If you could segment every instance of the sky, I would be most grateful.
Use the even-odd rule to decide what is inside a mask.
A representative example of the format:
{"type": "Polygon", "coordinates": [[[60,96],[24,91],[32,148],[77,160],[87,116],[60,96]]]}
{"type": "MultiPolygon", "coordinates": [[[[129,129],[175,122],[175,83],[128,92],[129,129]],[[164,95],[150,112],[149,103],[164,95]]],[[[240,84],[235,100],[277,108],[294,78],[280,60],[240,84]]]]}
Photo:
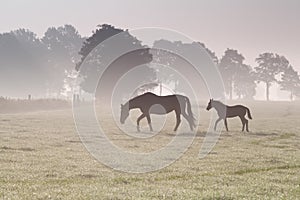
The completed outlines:
{"type": "Polygon", "coordinates": [[[19,28],[27,28],[42,36],[48,27],[53,26],[60,26],[66,24],[71,24],[75,26],[83,36],[89,36],[98,24],[109,23],[122,28],[131,29],[145,27],[159,27],[171,29],[178,31],[188,36],[197,41],[203,42],[220,57],[227,48],[231,48],[238,49],[246,58],[248,64],[255,64],[254,60],[258,54],[267,51],[278,53],[286,56],[294,67],[300,70],[300,41],[299,37],[300,33],[300,0],[294,0],[208,0],[191,0],[187,1],[173,0],[112,0],[108,1],[94,0],[1,0],[0,15],[0,32],[5,32],[19,28]]]}
{"type": "Polygon", "coordinates": [[[220,57],[227,48],[231,48],[238,49],[246,58],[246,63],[255,65],[254,60],[258,54],[267,51],[278,53],[286,56],[294,67],[300,70],[300,41],[299,37],[300,33],[300,0],[294,0],[194,0],[189,0],[185,1],[175,0],[112,0],[108,1],[94,0],[1,0],[0,15],[0,32],[5,32],[19,28],[27,28],[42,36],[48,27],[53,26],[57,27],[66,24],[71,24],[75,26],[83,36],[89,36],[98,24],[109,23],[121,28],[130,29],[145,27],[159,27],[171,29],[178,31],[188,36],[197,41],[203,42],[220,57]]]}
{"type": "Polygon", "coordinates": [[[203,42],[220,57],[227,48],[233,48],[239,50],[246,58],[248,64],[255,65],[254,59],[261,53],[268,51],[278,53],[286,56],[291,63],[296,69],[300,70],[300,25],[299,21],[300,17],[300,0],[225,0],[191,0],[187,1],[175,0],[117,0],[104,1],[100,0],[10,0],[1,0],[0,15],[0,33],[5,32],[19,28],[27,28],[41,36],[51,26],[60,26],[66,24],[73,24],[83,36],[89,36],[98,24],[107,23],[126,29],[130,29],[146,27],[158,27],[172,29],[182,33],[197,41],[203,42]]]}
{"type": "Polygon", "coordinates": [[[146,27],[158,27],[170,29],[180,32],[197,41],[205,43],[208,48],[216,52],[217,56],[221,57],[227,48],[237,49],[246,59],[246,63],[256,67],[255,59],[260,53],[271,52],[286,56],[292,65],[300,72],[300,25],[299,21],[300,17],[300,0],[188,0],[184,1],[178,0],[109,0],[109,1],[97,0],[1,0],[0,13],[0,33],[10,31],[19,28],[26,28],[36,33],[41,37],[48,27],[53,26],[57,27],[66,24],[73,24],[83,36],[90,36],[98,24],[108,23],[124,29],[132,29],[146,27]]]}

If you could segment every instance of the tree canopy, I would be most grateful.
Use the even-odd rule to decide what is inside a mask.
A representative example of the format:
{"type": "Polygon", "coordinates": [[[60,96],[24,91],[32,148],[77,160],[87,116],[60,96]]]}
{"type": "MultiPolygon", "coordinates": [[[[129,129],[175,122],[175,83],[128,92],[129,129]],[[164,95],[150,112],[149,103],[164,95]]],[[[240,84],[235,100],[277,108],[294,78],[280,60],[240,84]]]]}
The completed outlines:
{"type": "MultiPolygon", "coordinates": [[[[91,93],[95,92],[95,84],[97,87],[96,93],[102,91],[98,96],[108,96],[106,92],[112,91],[114,86],[121,76],[137,66],[142,66],[133,79],[130,84],[135,85],[139,85],[155,78],[155,71],[147,66],[147,63],[151,62],[152,58],[149,48],[145,46],[135,37],[130,34],[127,30],[123,30],[107,24],[98,25],[98,29],[94,32],[92,36],[86,39],[79,53],[82,57],[80,62],[77,64],[76,68],[83,80],[81,86],[84,91],[91,93]],[[119,55],[123,50],[125,51],[128,49],[134,49],[125,54],[119,55]],[[101,53],[101,48],[105,47],[106,54],[101,53]],[[100,75],[99,71],[105,70],[102,77],[99,77],[100,75]],[[112,58],[113,62],[109,63],[112,58]]],[[[124,84],[124,93],[126,93],[126,88],[124,84]]]]}
{"type": "MultiPolygon", "coordinates": [[[[227,48],[220,60],[213,51],[206,47],[204,43],[198,42],[185,43],[181,41],[170,41],[163,39],[154,42],[152,49],[144,45],[142,41],[130,34],[130,31],[107,24],[97,25],[97,27],[90,37],[86,38],[80,35],[73,25],[65,25],[58,27],[49,27],[41,38],[28,29],[19,29],[5,33],[0,33],[0,85],[1,95],[10,96],[25,97],[29,94],[40,97],[68,95],[72,93],[74,81],[77,77],[81,78],[80,89],[89,93],[97,92],[101,90],[105,93],[112,90],[120,78],[126,80],[127,72],[134,72],[126,84],[121,85],[124,94],[120,93],[120,97],[125,94],[129,87],[149,86],[162,82],[169,85],[173,85],[175,91],[184,92],[186,88],[183,83],[183,78],[173,70],[182,69],[184,73],[192,74],[190,80],[204,90],[206,86],[201,78],[195,76],[194,72],[189,69],[190,62],[179,56],[183,52],[188,52],[189,58],[199,58],[199,54],[195,53],[199,45],[205,50],[222,75],[227,95],[231,99],[235,97],[242,99],[253,99],[256,93],[257,83],[264,82],[266,89],[266,99],[270,100],[270,87],[274,84],[279,84],[281,90],[288,91],[292,100],[300,96],[299,74],[291,65],[286,57],[271,52],[261,53],[255,60],[258,65],[253,67],[245,63],[245,57],[238,50],[227,48]],[[164,48],[170,49],[175,52],[163,51],[164,48]],[[159,64],[168,66],[169,68],[158,67],[159,64]],[[101,48],[105,48],[106,54],[101,53],[101,48]],[[133,49],[123,54],[121,53],[127,49],[133,49]],[[99,77],[102,70],[103,76],[99,77]]],[[[207,63],[203,63],[200,67],[208,67],[207,63]]]]}
{"type": "Polygon", "coordinates": [[[266,100],[269,100],[269,90],[272,84],[273,83],[278,81],[276,77],[276,76],[288,68],[289,64],[289,61],[283,56],[279,56],[278,54],[270,53],[262,53],[264,54],[260,54],[258,58],[255,59],[258,64],[257,68],[256,66],[255,68],[257,80],[259,82],[264,82],[266,86],[266,100]]]}

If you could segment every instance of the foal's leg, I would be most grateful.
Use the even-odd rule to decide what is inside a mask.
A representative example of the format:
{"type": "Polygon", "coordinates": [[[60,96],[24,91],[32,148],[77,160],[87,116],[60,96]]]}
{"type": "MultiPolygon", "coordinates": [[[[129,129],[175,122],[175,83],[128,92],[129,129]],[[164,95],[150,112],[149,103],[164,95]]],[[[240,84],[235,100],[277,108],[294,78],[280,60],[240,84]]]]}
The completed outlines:
{"type": "Polygon", "coordinates": [[[218,118],[215,123],[214,130],[215,131],[216,131],[217,125],[218,124],[221,119],[222,121],[222,118],[218,118]]]}
{"type": "Polygon", "coordinates": [[[140,132],[140,127],[139,126],[140,122],[145,116],[144,112],[143,114],[140,115],[137,120],[137,131],[140,132]]]}
{"type": "Polygon", "coordinates": [[[150,131],[154,131],[153,130],[151,122],[150,114],[148,113],[146,116],[148,122],[149,128],[150,126],[150,131]]]}
{"type": "Polygon", "coordinates": [[[228,131],[227,118],[226,119],[225,117],[224,122],[226,128],[227,133],[228,131]]]}
{"type": "Polygon", "coordinates": [[[180,126],[181,121],[181,117],[179,112],[175,111],[176,117],[176,127],[175,125],[174,131],[177,131],[179,124],[180,126]]]}

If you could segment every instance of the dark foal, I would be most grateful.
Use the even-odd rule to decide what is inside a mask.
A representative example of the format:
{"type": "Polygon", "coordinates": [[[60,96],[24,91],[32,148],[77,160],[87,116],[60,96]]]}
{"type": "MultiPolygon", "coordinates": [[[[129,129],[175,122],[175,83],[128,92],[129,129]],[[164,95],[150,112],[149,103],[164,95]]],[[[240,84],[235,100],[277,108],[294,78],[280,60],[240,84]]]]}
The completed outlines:
{"type": "Polygon", "coordinates": [[[219,101],[215,101],[212,99],[211,98],[208,104],[207,109],[208,110],[212,109],[210,108],[215,108],[217,112],[219,117],[216,121],[215,123],[214,130],[216,130],[217,124],[223,119],[227,131],[228,131],[227,120],[227,118],[231,118],[236,117],[238,116],[241,120],[243,126],[242,129],[243,132],[246,126],[246,131],[249,132],[248,125],[248,121],[245,117],[246,113],[247,114],[249,119],[253,119],[252,118],[249,108],[245,107],[246,106],[240,105],[228,106],[219,101]]]}

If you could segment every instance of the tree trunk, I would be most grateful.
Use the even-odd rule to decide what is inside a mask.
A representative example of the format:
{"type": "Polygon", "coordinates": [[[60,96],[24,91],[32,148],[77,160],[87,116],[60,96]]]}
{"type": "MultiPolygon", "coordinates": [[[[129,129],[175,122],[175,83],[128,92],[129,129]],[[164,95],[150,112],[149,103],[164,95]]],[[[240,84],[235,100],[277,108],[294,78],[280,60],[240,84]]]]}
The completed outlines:
{"type": "Polygon", "coordinates": [[[269,101],[269,95],[270,83],[266,82],[266,100],[269,101]]]}
{"type": "Polygon", "coordinates": [[[293,92],[291,90],[290,96],[290,100],[293,101],[293,92]]]}
{"type": "Polygon", "coordinates": [[[232,100],[233,92],[232,81],[230,81],[229,95],[230,99],[231,100],[232,100]]]}

